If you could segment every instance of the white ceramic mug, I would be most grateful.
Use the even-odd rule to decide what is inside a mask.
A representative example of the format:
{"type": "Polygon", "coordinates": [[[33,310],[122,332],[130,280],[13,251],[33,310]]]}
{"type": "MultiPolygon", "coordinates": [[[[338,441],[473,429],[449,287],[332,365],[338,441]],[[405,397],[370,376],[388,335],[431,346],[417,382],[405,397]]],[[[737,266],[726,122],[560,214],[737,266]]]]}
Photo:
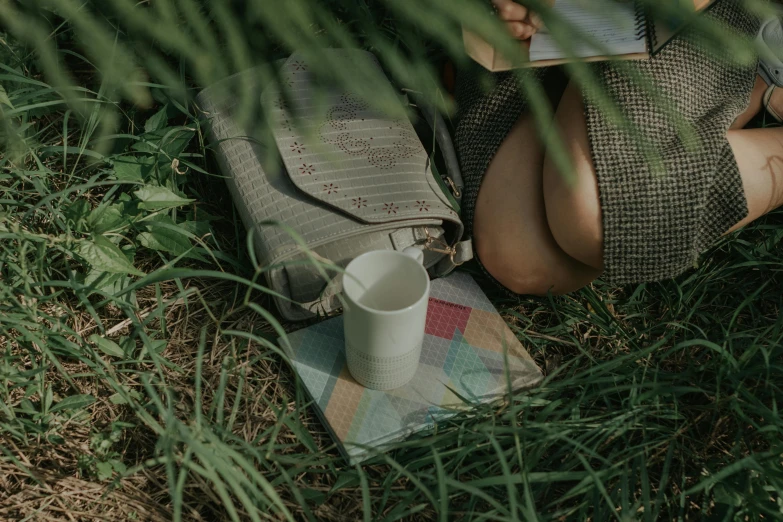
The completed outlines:
{"type": "Polygon", "coordinates": [[[414,375],[418,366],[424,334],[430,288],[429,277],[423,265],[423,253],[414,247],[401,252],[388,250],[368,252],[356,258],[346,267],[343,282],[345,302],[344,325],[346,356],[349,371],[356,380],[365,387],[381,390],[389,390],[406,384],[414,375]]]}

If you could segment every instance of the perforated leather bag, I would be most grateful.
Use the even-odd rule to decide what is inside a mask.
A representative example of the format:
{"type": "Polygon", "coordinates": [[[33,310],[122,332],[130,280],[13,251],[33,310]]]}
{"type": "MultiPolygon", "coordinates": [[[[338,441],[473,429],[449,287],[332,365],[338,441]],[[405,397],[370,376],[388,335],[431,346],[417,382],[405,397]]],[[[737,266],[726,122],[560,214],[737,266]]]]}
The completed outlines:
{"type": "MultiPolygon", "coordinates": [[[[282,296],[275,299],[282,316],[290,320],[301,320],[328,313],[339,307],[340,278],[333,270],[327,278],[304,251],[302,242],[316,257],[343,267],[360,254],[371,250],[421,247],[431,276],[442,276],[472,257],[471,243],[461,241],[463,231],[457,201],[462,185],[454,151],[446,129],[436,112],[421,105],[423,120],[431,123],[448,175],[441,179],[408,118],[390,118],[371,108],[347,91],[316,85],[305,60],[296,54],[276,64],[282,81],[289,86],[287,97],[273,86],[260,85],[253,70],[232,77],[201,92],[197,100],[206,118],[214,152],[245,226],[252,231],[256,256],[265,270],[268,287],[282,296]],[[274,137],[275,148],[265,148],[253,135],[249,125],[258,123],[257,119],[239,116],[236,89],[244,81],[272,111],[265,124],[274,137]]],[[[376,94],[405,103],[386,78],[373,54],[356,50],[327,50],[331,62],[378,76],[386,91],[376,94]]]]}

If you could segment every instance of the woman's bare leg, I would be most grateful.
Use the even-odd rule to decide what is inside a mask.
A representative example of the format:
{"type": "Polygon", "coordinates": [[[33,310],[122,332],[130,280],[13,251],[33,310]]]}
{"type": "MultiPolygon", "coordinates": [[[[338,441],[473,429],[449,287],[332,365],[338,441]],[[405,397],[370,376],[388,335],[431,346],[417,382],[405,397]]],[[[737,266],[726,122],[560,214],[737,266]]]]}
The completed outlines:
{"type": "Polygon", "coordinates": [[[769,128],[731,130],[728,134],[728,140],[733,150],[738,164],[749,209],[749,213],[747,217],[732,227],[730,231],[736,230],[775,209],[783,205],[783,127],[771,127],[769,128]]]}
{"type": "MultiPolygon", "coordinates": [[[[759,76],[757,76],[753,90],[748,108],[739,116],[737,118],[731,128],[732,130],[743,129],[763,108],[763,96],[767,88],[766,82],[759,76]]],[[[773,98],[773,102],[777,101],[777,96],[773,98]]],[[[783,92],[780,92],[781,96],[783,96],[783,92]]]]}
{"type": "Polygon", "coordinates": [[[543,177],[544,198],[548,225],[558,245],[569,255],[584,264],[594,269],[593,274],[597,277],[603,269],[603,228],[598,185],[589,142],[583,98],[580,89],[573,82],[567,88],[557,109],[555,120],[563,144],[570,158],[573,170],[568,176],[561,173],[550,155],[546,155],[543,177]]]}
{"type": "MultiPolygon", "coordinates": [[[[736,125],[728,132],[728,139],[738,163],[749,209],[749,215],[730,229],[734,231],[775,209],[783,204],[783,127],[773,127],[754,129],[742,129],[736,125]]],[[[757,77],[749,108],[744,115],[737,119],[737,123],[748,122],[759,110],[764,110],[762,97],[768,87],[761,77],[757,77]]],[[[783,111],[783,89],[776,89],[770,102],[777,112],[783,111]]]]}
{"type": "Polygon", "coordinates": [[[550,290],[554,293],[567,293],[586,285],[598,276],[600,272],[577,261],[568,255],[559,247],[550,230],[545,211],[542,176],[544,160],[544,152],[532,114],[525,114],[519,120],[498,151],[486,173],[478,196],[474,224],[474,235],[478,256],[487,269],[499,282],[516,293],[542,295],[550,290]]]}

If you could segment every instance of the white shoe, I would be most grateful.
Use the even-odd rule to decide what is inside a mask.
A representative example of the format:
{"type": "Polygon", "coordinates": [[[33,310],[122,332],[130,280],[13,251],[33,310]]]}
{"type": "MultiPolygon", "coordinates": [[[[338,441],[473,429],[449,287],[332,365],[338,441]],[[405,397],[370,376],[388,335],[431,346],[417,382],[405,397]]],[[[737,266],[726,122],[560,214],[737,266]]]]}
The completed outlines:
{"type": "Polygon", "coordinates": [[[783,123],[783,116],[779,115],[769,104],[772,96],[776,89],[783,86],[783,24],[780,19],[783,15],[783,10],[779,10],[781,15],[764,21],[756,39],[760,54],[758,73],[769,86],[763,97],[763,105],[771,116],[779,123],[783,123]]]}

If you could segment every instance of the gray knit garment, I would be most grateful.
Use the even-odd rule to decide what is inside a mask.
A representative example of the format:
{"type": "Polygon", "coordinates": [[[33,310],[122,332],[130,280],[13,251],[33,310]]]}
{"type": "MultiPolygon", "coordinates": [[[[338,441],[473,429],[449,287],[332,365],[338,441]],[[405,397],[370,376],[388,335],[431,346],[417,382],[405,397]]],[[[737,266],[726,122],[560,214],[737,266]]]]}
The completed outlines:
{"type": "MultiPolygon", "coordinates": [[[[618,284],[661,280],[677,276],[695,264],[700,254],[748,212],[738,167],[727,139],[727,131],[737,117],[747,108],[755,79],[755,65],[739,66],[704,49],[694,31],[685,31],[655,57],[644,61],[594,65],[605,92],[614,100],[641,137],[616,124],[590,100],[589,92],[585,92],[587,127],[599,188],[603,219],[605,272],[602,279],[618,284]],[[657,96],[631,79],[623,67],[650,79],[657,96]],[[673,111],[686,121],[692,132],[688,135],[680,132],[673,111]],[[660,158],[658,163],[647,158],[660,158]]],[[[528,104],[513,73],[488,74],[474,67],[458,76],[457,95],[459,113],[455,139],[465,180],[463,218],[470,234],[481,179],[495,153],[528,104]],[[495,85],[487,90],[487,79],[495,85]]],[[[722,0],[706,15],[725,25],[726,38],[755,36],[760,22],[743,9],[739,0],[722,0]]],[[[525,71],[541,80],[549,73],[544,69],[525,71]]]]}

